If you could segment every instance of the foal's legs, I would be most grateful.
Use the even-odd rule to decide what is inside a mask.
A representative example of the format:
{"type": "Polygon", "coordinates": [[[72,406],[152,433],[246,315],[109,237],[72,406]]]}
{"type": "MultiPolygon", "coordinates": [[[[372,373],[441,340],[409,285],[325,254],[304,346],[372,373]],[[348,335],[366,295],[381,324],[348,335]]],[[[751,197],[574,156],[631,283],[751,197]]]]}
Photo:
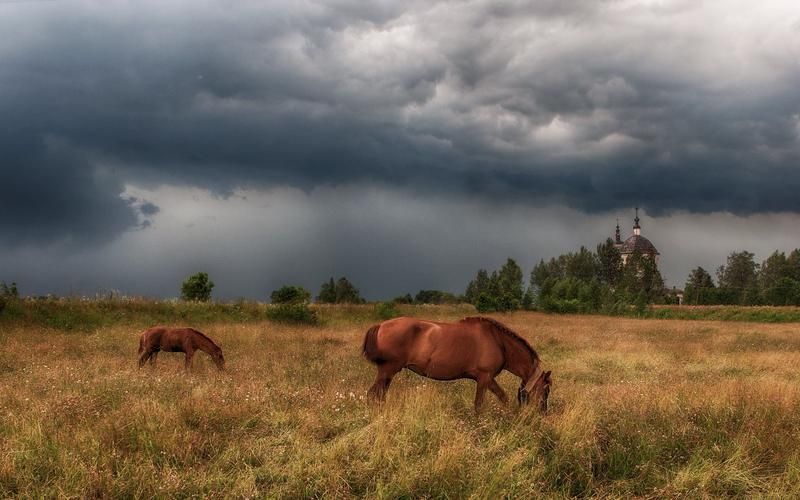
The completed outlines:
{"type": "Polygon", "coordinates": [[[150,357],[151,353],[147,351],[145,351],[140,354],[139,358],[138,363],[139,368],[141,368],[145,363],[148,359],[150,357]]]}
{"type": "Polygon", "coordinates": [[[157,357],[159,351],[155,351],[150,354],[150,356],[149,361],[152,367],[153,366],[154,366],[156,361],[156,357],[157,357]]]}
{"type": "Polygon", "coordinates": [[[492,391],[500,401],[504,404],[508,404],[508,398],[505,392],[493,378],[489,384],[488,389],[492,391]]]}
{"type": "Polygon", "coordinates": [[[375,381],[368,391],[368,396],[379,401],[383,401],[392,379],[402,368],[401,366],[386,363],[388,364],[379,365],[377,375],[375,381]]]}

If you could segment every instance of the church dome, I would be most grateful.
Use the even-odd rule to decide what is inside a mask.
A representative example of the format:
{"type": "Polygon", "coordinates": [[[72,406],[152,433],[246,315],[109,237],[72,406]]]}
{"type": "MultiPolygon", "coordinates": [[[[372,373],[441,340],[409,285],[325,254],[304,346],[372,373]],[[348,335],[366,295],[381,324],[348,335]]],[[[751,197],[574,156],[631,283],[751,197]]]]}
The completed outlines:
{"type": "Polygon", "coordinates": [[[638,250],[642,254],[658,255],[659,253],[653,244],[644,236],[634,234],[622,243],[619,251],[624,254],[631,254],[638,250]]]}

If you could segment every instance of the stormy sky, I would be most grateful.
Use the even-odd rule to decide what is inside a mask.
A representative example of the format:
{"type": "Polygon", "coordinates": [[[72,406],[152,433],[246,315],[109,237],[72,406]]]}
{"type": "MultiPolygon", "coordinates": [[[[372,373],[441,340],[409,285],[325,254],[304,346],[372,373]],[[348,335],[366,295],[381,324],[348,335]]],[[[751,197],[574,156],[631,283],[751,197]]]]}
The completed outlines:
{"type": "Polygon", "coordinates": [[[305,285],[315,292],[327,277],[346,275],[372,300],[432,287],[461,293],[477,268],[497,268],[510,255],[529,273],[535,262],[609,237],[619,216],[624,235],[630,234],[634,205],[642,207],[643,232],[661,252],[662,271],[669,285],[682,286],[691,267],[716,268],[731,250],[750,249],[761,260],[774,250],[800,248],[800,9],[794,1],[600,0],[484,1],[168,1],[0,0],[0,280],[18,282],[24,294],[90,294],[106,290],[161,297],[176,296],[183,277],[200,269],[211,273],[217,298],[263,298],[285,282],[305,285]]]}

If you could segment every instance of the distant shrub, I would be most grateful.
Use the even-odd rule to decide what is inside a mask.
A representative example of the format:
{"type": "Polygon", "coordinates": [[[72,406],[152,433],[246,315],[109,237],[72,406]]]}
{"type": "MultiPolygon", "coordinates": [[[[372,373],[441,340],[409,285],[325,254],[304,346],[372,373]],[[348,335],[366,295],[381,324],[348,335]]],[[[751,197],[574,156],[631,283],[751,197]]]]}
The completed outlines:
{"type": "Polygon", "coordinates": [[[318,316],[315,310],[311,309],[307,303],[287,303],[285,304],[278,304],[268,308],[266,312],[267,318],[272,321],[281,323],[300,324],[317,324],[319,320],[318,316]]]}
{"type": "Polygon", "coordinates": [[[270,296],[271,302],[274,304],[284,304],[307,303],[311,300],[311,292],[300,286],[287,285],[282,287],[279,289],[272,292],[270,296]]]}
{"type": "Polygon", "coordinates": [[[0,281],[0,296],[7,299],[15,299],[19,297],[19,294],[16,282],[13,282],[9,285],[2,281],[0,281]]]}
{"type": "Polygon", "coordinates": [[[398,304],[412,304],[414,303],[414,299],[409,292],[407,294],[395,297],[392,301],[393,303],[398,304]]]}
{"type": "Polygon", "coordinates": [[[4,297],[0,296],[0,314],[2,314],[2,311],[5,309],[6,305],[6,300],[4,297]]]}
{"type": "Polygon", "coordinates": [[[181,294],[181,299],[188,301],[208,302],[211,297],[211,291],[215,285],[209,278],[208,274],[204,272],[199,272],[189,277],[182,283],[181,294]]]}
{"type": "Polygon", "coordinates": [[[397,307],[395,302],[381,302],[376,304],[374,310],[374,314],[377,318],[381,320],[385,320],[400,316],[400,312],[397,307]]]}

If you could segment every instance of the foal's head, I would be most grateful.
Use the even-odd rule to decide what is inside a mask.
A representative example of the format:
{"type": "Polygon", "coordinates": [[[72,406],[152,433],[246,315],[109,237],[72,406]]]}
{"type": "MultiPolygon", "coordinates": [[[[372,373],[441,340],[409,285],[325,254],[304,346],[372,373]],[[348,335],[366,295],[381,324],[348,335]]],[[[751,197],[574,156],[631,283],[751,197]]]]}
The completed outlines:
{"type": "Polygon", "coordinates": [[[547,371],[540,374],[530,389],[526,389],[526,384],[523,382],[520,386],[518,392],[518,401],[521,407],[533,402],[537,403],[540,412],[545,413],[548,408],[548,400],[552,382],[551,375],[551,371],[547,371]]]}

